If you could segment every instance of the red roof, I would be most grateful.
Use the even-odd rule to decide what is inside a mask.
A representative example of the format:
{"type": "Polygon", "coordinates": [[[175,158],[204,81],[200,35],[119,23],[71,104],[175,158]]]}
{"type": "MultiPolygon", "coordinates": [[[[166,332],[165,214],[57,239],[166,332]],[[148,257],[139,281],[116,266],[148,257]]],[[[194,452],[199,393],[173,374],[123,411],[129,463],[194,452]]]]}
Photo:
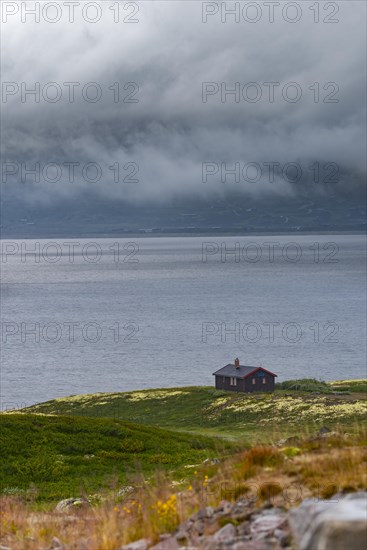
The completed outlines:
{"type": "Polygon", "coordinates": [[[262,370],[267,373],[275,377],[277,377],[277,375],[266,369],[262,367],[257,367],[252,371],[244,376],[243,377],[244,379],[252,375],[256,372],[260,370],[262,370]]]}

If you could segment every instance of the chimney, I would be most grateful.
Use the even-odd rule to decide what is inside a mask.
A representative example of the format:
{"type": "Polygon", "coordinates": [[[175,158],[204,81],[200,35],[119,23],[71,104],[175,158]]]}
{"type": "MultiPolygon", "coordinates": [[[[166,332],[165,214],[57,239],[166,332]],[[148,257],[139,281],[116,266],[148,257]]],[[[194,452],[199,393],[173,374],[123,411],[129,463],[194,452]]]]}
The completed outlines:
{"type": "Polygon", "coordinates": [[[240,362],[238,358],[236,358],[234,362],[235,368],[238,369],[240,368],[240,362]]]}

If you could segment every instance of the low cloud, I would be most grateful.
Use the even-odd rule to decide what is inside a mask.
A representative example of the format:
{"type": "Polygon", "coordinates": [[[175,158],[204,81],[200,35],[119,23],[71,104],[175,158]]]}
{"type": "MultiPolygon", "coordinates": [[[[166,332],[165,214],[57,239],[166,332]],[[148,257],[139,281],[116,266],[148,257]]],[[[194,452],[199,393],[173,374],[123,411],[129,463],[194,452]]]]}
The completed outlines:
{"type": "Polygon", "coordinates": [[[138,24],[113,23],[110,1],[101,3],[104,16],[94,25],[77,16],[74,23],[21,22],[18,16],[9,17],[3,28],[3,63],[2,126],[3,192],[26,200],[45,204],[89,195],[136,203],[149,202],[157,204],[184,199],[214,199],[237,193],[252,197],[290,197],[299,194],[327,193],[360,194],[365,180],[365,29],[365,4],[361,2],[339,3],[338,24],[314,23],[311,11],[302,5],[302,19],[292,24],[279,17],[271,24],[265,17],[256,23],[227,21],[222,23],[219,15],[212,16],[203,24],[201,2],[139,2],[138,24]],[[301,167],[302,176],[297,182],[284,176],[284,166],[292,162],[301,167]],[[263,169],[259,180],[243,177],[247,166],[257,164],[263,169]],[[29,93],[22,102],[22,84],[29,89],[40,86],[39,103],[29,93]],[[92,82],[98,84],[84,89],[89,98],[102,90],[102,98],[94,103],[83,98],[83,87],[92,82]],[[218,172],[204,179],[205,162],[218,167],[218,172]],[[239,164],[240,181],[226,172],[239,164]],[[337,177],[330,181],[330,162],[337,165],[337,177]],[[61,90],[61,100],[53,103],[42,96],[52,97],[61,90]],[[40,181],[28,171],[39,164],[40,181]],[[269,175],[268,163],[278,163],[272,179],[269,175]],[[71,103],[69,94],[73,86],[76,100],[71,103]],[[73,177],[71,182],[70,163],[75,163],[73,177]],[[115,103],[118,81],[120,101],[115,103]],[[51,182],[60,167],[59,180],[51,182]],[[299,101],[291,102],[300,89],[299,101]],[[319,167],[319,175],[315,177],[315,162],[319,167]],[[101,177],[93,182],[96,175],[100,167],[101,177]],[[261,93],[256,103],[250,99],[261,93]]]}

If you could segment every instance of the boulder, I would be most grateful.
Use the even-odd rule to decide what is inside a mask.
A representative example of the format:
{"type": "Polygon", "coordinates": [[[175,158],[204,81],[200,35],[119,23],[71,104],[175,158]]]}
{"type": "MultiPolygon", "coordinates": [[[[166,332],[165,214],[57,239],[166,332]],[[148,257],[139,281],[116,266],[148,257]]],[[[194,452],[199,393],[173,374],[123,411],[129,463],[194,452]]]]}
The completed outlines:
{"type": "Polygon", "coordinates": [[[312,499],[307,499],[297,508],[290,512],[290,524],[293,536],[301,550],[360,550],[367,547],[367,492],[362,492],[347,495],[339,499],[333,499],[316,502],[312,499]]]}
{"type": "Polygon", "coordinates": [[[169,537],[159,541],[157,544],[152,547],[150,547],[150,550],[178,550],[180,547],[175,537],[169,536],[169,537]]]}
{"type": "Polygon", "coordinates": [[[214,514],[214,508],[211,506],[207,506],[205,509],[205,517],[208,518],[212,518],[214,514]]]}
{"type": "Polygon", "coordinates": [[[90,502],[88,499],[84,498],[69,498],[61,501],[56,505],[55,511],[58,512],[68,512],[72,510],[74,511],[82,509],[90,508],[91,506],[90,502]]]}
{"type": "Polygon", "coordinates": [[[197,519],[199,520],[196,520],[192,527],[193,533],[199,536],[203,535],[205,530],[205,524],[203,520],[201,519],[197,519]]]}
{"type": "Polygon", "coordinates": [[[227,515],[231,513],[232,512],[233,504],[228,501],[224,500],[222,500],[219,505],[215,510],[215,513],[219,515],[227,515]]]}
{"type": "Polygon", "coordinates": [[[265,510],[260,514],[254,520],[251,524],[251,532],[253,539],[258,540],[269,537],[269,536],[273,535],[276,530],[281,530],[287,527],[287,517],[286,513],[275,508],[273,509],[265,510]]]}
{"type": "Polygon", "coordinates": [[[147,539],[140,539],[136,541],[135,541],[124,546],[123,546],[121,550],[148,550],[151,544],[151,541],[147,539]]]}
{"type": "Polygon", "coordinates": [[[319,431],[319,435],[321,435],[331,432],[331,431],[327,426],[323,426],[319,431]]]}
{"type": "Polygon", "coordinates": [[[56,537],[53,537],[50,547],[49,546],[50,550],[65,550],[65,545],[61,542],[59,538],[55,536],[56,537]]]}
{"type": "Polygon", "coordinates": [[[182,546],[183,544],[187,545],[187,542],[188,544],[190,538],[188,532],[185,530],[181,528],[180,528],[176,534],[176,539],[182,546]]]}
{"type": "Polygon", "coordinates": [[[231,523],[228,523],[218,531],[215,533],[214,537],[213,537],[215,541],[219,541],[225,543],[226,543],[233,540],[236,536],[236,530],[235,526],[231,523]]]}
{"type": "Polygon", "coordinates": [[[220,463],[220,460],[218,458],[214,458],[212,459],[208,458],[203,461],[203,464],[208,465],[215,465],[220,463]]]}
{"type": "Polygon", "coordinates": [[[118,490],[116,495],[117,497],[122,499],[134,492],[134,487],[130,486],[123,486],[118,490]]]}

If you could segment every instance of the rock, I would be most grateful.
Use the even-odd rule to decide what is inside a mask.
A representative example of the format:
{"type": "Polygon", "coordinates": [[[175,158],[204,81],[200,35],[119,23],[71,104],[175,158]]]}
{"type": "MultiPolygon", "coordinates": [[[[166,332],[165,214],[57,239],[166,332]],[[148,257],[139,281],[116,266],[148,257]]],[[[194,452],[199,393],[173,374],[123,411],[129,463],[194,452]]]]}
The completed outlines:
{"type": "Polygon", "coordinates": [[[180,529],[176,534],[176,540],[181,543],[185,543],[186,544],[189,540],[189,535],[187,531],[183,529],[180,529]]]}
{"type": "Polygon", "coordinates": [[[159,535],[159,540],[162,541],[166,540],[172,537],[173,536],[169,533],[164,533],[159,535]]]}
{"type": "Polygon", "coordinates": [[[206,518],[206,510],[204,509],[200,509],[194,517],[196,518],[194,519],[197,519],[202,520],[206,518]]]}
{"type": "Polygon", "coordinates": [[[233,507],[232,510],[231,514],[232,518],[240,522],[244,520],[249,518],[251,514],[249,507],[250,502],[247,500],[242,499],[238,501],[237,501],[233,507]]]}
{"type": "Polygon", "coordinates": [[[208,464],[213,465],[221,463],[219,462],[221,461],[217,458],[213,458],[213,459],[208,458],[203,461],[203,464],[208,464]]]}
{"type": "MultiPolygon", "coordinates": [[[[126,545],[121,548],[121,550],[148,550],[149,546],[151,545],[151,541],[147,539],[140,539],[138,540],[133,542],[126,545]]],[[[156,548],[156,547],[157,546],[153,547],[156,548]]]]}
{"type": "Polygon", "coordinates": [[[239,541],[232,545],[231,550],[248,550],[248,544],[244,541],[239,541]]]}
{"type": "Polygon", "coordinates": [[[163,540],[161,540],[156,544],[154,546],[150,546],[148,550],[178,550],[180,547],[175,537],[169,536],[169,537],[163,540]]]}
{"type": "Polygon", "coordinates": [[[200,538],[200,541],[196,541],[194,547],[190,547],[182,549],[183,550],[199,550],[197,549],[199,548],[205,550],[218,550],[218,544],[216,544],[213,537],[211,536],[205,536],[200,538]],[[201,545],[199,547],[196,545],[199,544],[201,545]]]}
{"type": "Polygon", "coordinates": [[[331,431],[328,427],[324,426],[319,430],[318,434],[321,435],[331,432],[331,431]]]}
{"type": "Polygon", "coordinates": [[[53,538],[50,547],[49,546],[50,550],[65,550],[65,547],[63,543],[56,536],[54,537],[53,538]]]}
{"type": "MultiPolygon", "coordinates": [[[[91,539],[78,539],[77,544],[77,550],[89,550],[92,548],[93,548],[94,541],[91,539]]],[[[72,545],[71,547],[69,546],[68,548],[72,548],[72,545]]]]}
{"type": "Polygon", "coordinates": [[[253,538],[258,540],[269,537],[274,533],[276,529],[280,529],[286,527],[287,521],[287,517],[285,513],[276,509],[272,509],[265,511],[258,516],[256,518],[251,524],[251,528],[250,528],[253,538]]]}
{"type": "Polygon", "coordinates": [[[236,537],[236,529],[234,525],[230,523],[228,523],[218,531],[215,533],[213,537],[215,541],[226,542],[228,542],[232,540],[236,537]]]}
{"type": "Polygon", "coordinates": [[[360,499],[361,500],[364,502],[367,502],[367,492],[361,491],[358,492],[345,494],[343,498],[344,501],[348,501],[352,500],[355,501],[360,499]]]}
{"type": "Polygon", "coordinates": [[[116,496],[120,498],[124,498],[130,494],[134,491],[134,487],[130,486],[122,486],[117,492],[116,496]]]}
{"type": "Polygon", "coordinates": [[[359,550],[367,547],[367,492],[350,494],[337,502],[332,500],[316,502],[312,499],[306,499],[297,509],[290,511],[290,521],[291,529],[300,550],[359,550]]]}
{"type": "Polygon", "coordinates": [[[152,547],[150,547],[150,550],[176,550],[180,548],[179,544],[177,542],[176,538],[172,536],[169,536],[169,537],[162,540],[152,547]]]}
{"type": "Polygon", "coordinates": [[[191,517],[183,524],[179,527],[179,530],[185,531],[189,532],[194,524],[195,522],[193,518],[191,517]]]}
{"type": "Polygon", "coordinates": [[[285,547],[289,545],[291,541],[291,539],[290,534],[288,528],[287,530],[279,529],[278,528],[274,530],[274,537],[278,540],[281,547],[285,547]]]}
{"type": "Polygon", "coordinates": [[[68,498],[70,499],[65,499],[59,502],[56,506],[55,511],[58,512],[67,512],[71,510],[76,511],[81,509],[90,508],[91,506],[90,502],[88,499],[84,498],[68,498]]]}
{"type": "Polygon", "coordinates": [[[215,512],[217,512],[221,515],[227,515],[231,513],[233,506],[230,502],[224,500],[222,501],[221,501],[219,506],[215,509],[215,512]]]}
{"type": "Polygon", "coordinates": [[[270,542],[268,545],[267,541],[263,541],[259,542],[260,541],[246,540],[239,540],[241,541],[237,541],[232,545],[226,547],[231,549],[232,550],[273,550],[277,547],[272,546],[270,542]]]}
{"type": "Polygon", "coordinates": [[[251,517],[251,512],[248,511],[248,510],[245,510],[241,511],[237,511],[231,514],[231,518],[237,522],[243,522],[251,517]]]}
{"type": "Polygon", "coordinates": [[[195,533],[200,536],[204,534],[205,527],[204,522],[200,519],[196,521],[195,522],[192,528],[195,533]]]}
{"type": "Polygon", "coordinates": [[[201,509],[192,517],[196,520],[203,520],[205,521],[207,519],[213,518],[215,513],[214,508],[210,506],[207,507],[202,509],[201,509]]]}
{"type": "Polygon", "coordinates": [[[214,508],[211,506],[209,506],[205,508],[205,517],[208,518],[212,518],[214,514],[214,508]]]}
{"type": "Polygon", "coordinates": [[[239,525],[237,529],[238,535],[242,536],[245,535],[249,535],[250,533],[250,523],[249,521],[245,521],[239,525]]]}

